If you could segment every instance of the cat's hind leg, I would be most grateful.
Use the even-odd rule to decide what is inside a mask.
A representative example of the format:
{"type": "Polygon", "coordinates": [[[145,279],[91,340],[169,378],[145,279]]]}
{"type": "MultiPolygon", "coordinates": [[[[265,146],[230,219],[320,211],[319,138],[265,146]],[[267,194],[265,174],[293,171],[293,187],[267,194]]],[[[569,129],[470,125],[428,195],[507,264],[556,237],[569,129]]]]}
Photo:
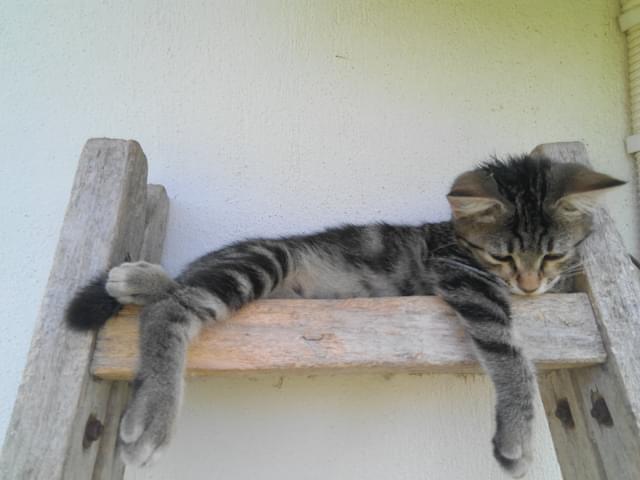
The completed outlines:
{"type": "Polygon", "coordinates": [[[121,304],[129,304],[146,305],[158,301],[177,288],[178,284],[169,276],[161,266],[142,261],[125,263],[111,269],[108,274],[105,287],[108,294],[113,297],[121,304]]]}

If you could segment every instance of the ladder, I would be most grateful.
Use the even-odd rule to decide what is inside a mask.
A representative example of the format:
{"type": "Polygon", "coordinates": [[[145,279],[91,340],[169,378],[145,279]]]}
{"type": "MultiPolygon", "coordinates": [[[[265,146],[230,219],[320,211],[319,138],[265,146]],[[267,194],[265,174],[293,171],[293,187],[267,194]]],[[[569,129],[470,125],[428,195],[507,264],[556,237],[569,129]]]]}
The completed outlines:
{"type": "MultiPolygon", "coordinates": [[[[0,479],[105,480],[123,479],[124,467],[116,453],[118,423],[129,394],[128,382],[133,376],[137,355],[137,308],[128,305],[98,333],[69,331],[63,320],[64,310],[75,290],[99,273],[122,262],[140,259],[159,263],[166,229],[169,201],[163,186],[147,185],[147,160],[138,142],[112,139],[89,139],[82,152],[38,320],[0,459],[0,479]]],[[[596,232],[583,243],[584,275],[577,281],[574,293],[549,294],[536,298],[514,298],[513,313],[526,351],[538,367],[539,388],[561,470],[565,480],[640,480],[640,279],[607,212],[601,208],[596,215],[596,232]]],[[[435,296],[336,300],[262,300],[246,306],[228,322],[204,330],[188,351],[187,374],[194,375],[275,373],[372,372],[468,373],[481,371],[453,311],[435,296]]],[[[542,144],[532,151],[558,160],[589,163],[584,145],[577,142],[542,144]]]]}

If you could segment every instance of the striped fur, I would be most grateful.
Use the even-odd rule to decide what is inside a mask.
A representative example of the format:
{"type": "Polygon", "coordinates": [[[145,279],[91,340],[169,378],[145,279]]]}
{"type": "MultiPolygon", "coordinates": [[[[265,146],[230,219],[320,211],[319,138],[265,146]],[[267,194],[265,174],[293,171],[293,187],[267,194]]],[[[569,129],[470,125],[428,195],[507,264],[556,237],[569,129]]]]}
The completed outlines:
{"type": "Polygon", "coordinates": [[[185,351],[203,324],[222,321],[244,305],[258,298],[335,298],[438,294],[458,313],[496,390],[496,431],[493,441],[495,458],[514,478],[525,474],[531,459],[531,427],[536,386],[533,368],[518,345],[511,323],[510,293],[541,293],[552,287],[565,272],[575,272],[577,247],[591,230],[591,215],[584,197],[621,182],[589,170],[524,156],[503,162],[495,160],[457,178],[448,197],[453,211],[453,221],[417,226],[395,226],[381,223],[363,226],[348,225],[309,235],[277,239],[258,239],[239,242],[203,256],[189,265],[176,279],[172,279],[158,266],[142,262],[126,263],[110,270],[107,280],[94,283],[89,296],[82,291],[69,309],[69,322],[77,327],[85,322],[76,313],[92,310],[82,305],[98,301],[96,289],[105,284],[102,304],[133,303],[144,305],[141,315],[141,359],[133,390],[133,397],[121,422],[120,436],[122,456],[128,464],[142,465],[152,460],[169,440],[182,396],[185,351]]]}

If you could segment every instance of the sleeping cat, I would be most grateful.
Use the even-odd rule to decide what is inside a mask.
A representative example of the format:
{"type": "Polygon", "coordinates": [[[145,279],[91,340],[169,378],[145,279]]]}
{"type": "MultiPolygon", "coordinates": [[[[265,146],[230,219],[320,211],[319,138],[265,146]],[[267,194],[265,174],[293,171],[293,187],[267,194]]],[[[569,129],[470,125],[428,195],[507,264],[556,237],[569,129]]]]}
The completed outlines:
{"type": "Polygon", "coordinates": [[[536,382],[534,369],[515,340],[510,313],[510,293],[535,296],[551,289],[564,276],[575,274],[579,267],[578,246],[591,233],[594,198],[602,190],[625,183],[577,164],[556,163],[545,157],[523,155],[502,161],[495,159],[457,177],[448,196],[453,215],[451,221],[413,226],[378,224],[340,227],[309,235],[242,241],[212,252],[194,261],[174,280],[159,266],[144,262],[124,263],[78,292],[66,311],[69,324],[75,328],[91,328],[102,324],[123,304],[145,305],[140,314],[140,364],[133,385],[133,395],[121,421],[119,437],[122,457],[130,465],[144,465],[157,456],[157,452],[168,443],[182,397],[186,348],[203,325],[223,321],[245,304],[259,298],[330,298],[423,295],[439,295],[457,312],[496,390],[496,432],[493,438],[493,453],[500,465],[514,477],[524,476],[531,460],[531,430],[536,382]]]}

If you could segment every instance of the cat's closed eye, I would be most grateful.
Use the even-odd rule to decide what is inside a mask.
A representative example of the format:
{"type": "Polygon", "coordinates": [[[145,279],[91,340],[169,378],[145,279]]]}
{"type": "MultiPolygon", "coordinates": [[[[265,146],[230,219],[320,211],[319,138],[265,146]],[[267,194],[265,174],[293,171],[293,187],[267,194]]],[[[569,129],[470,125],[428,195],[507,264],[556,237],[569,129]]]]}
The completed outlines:
{"type": "Polygon", "coordinates": [[[554,253],[552,254],[547,254],[543,257],[544,261],[551,261],[549,262],[559,261],[567,257],[568,253],[554,253]]]}
{"type": "Polygon", "coordinates": [[[512,262],[513,260],[513,256],[509,254],[507,255],[500,255],[488,254],[491,258],[497,262],[501,263],[512,262]]]}

